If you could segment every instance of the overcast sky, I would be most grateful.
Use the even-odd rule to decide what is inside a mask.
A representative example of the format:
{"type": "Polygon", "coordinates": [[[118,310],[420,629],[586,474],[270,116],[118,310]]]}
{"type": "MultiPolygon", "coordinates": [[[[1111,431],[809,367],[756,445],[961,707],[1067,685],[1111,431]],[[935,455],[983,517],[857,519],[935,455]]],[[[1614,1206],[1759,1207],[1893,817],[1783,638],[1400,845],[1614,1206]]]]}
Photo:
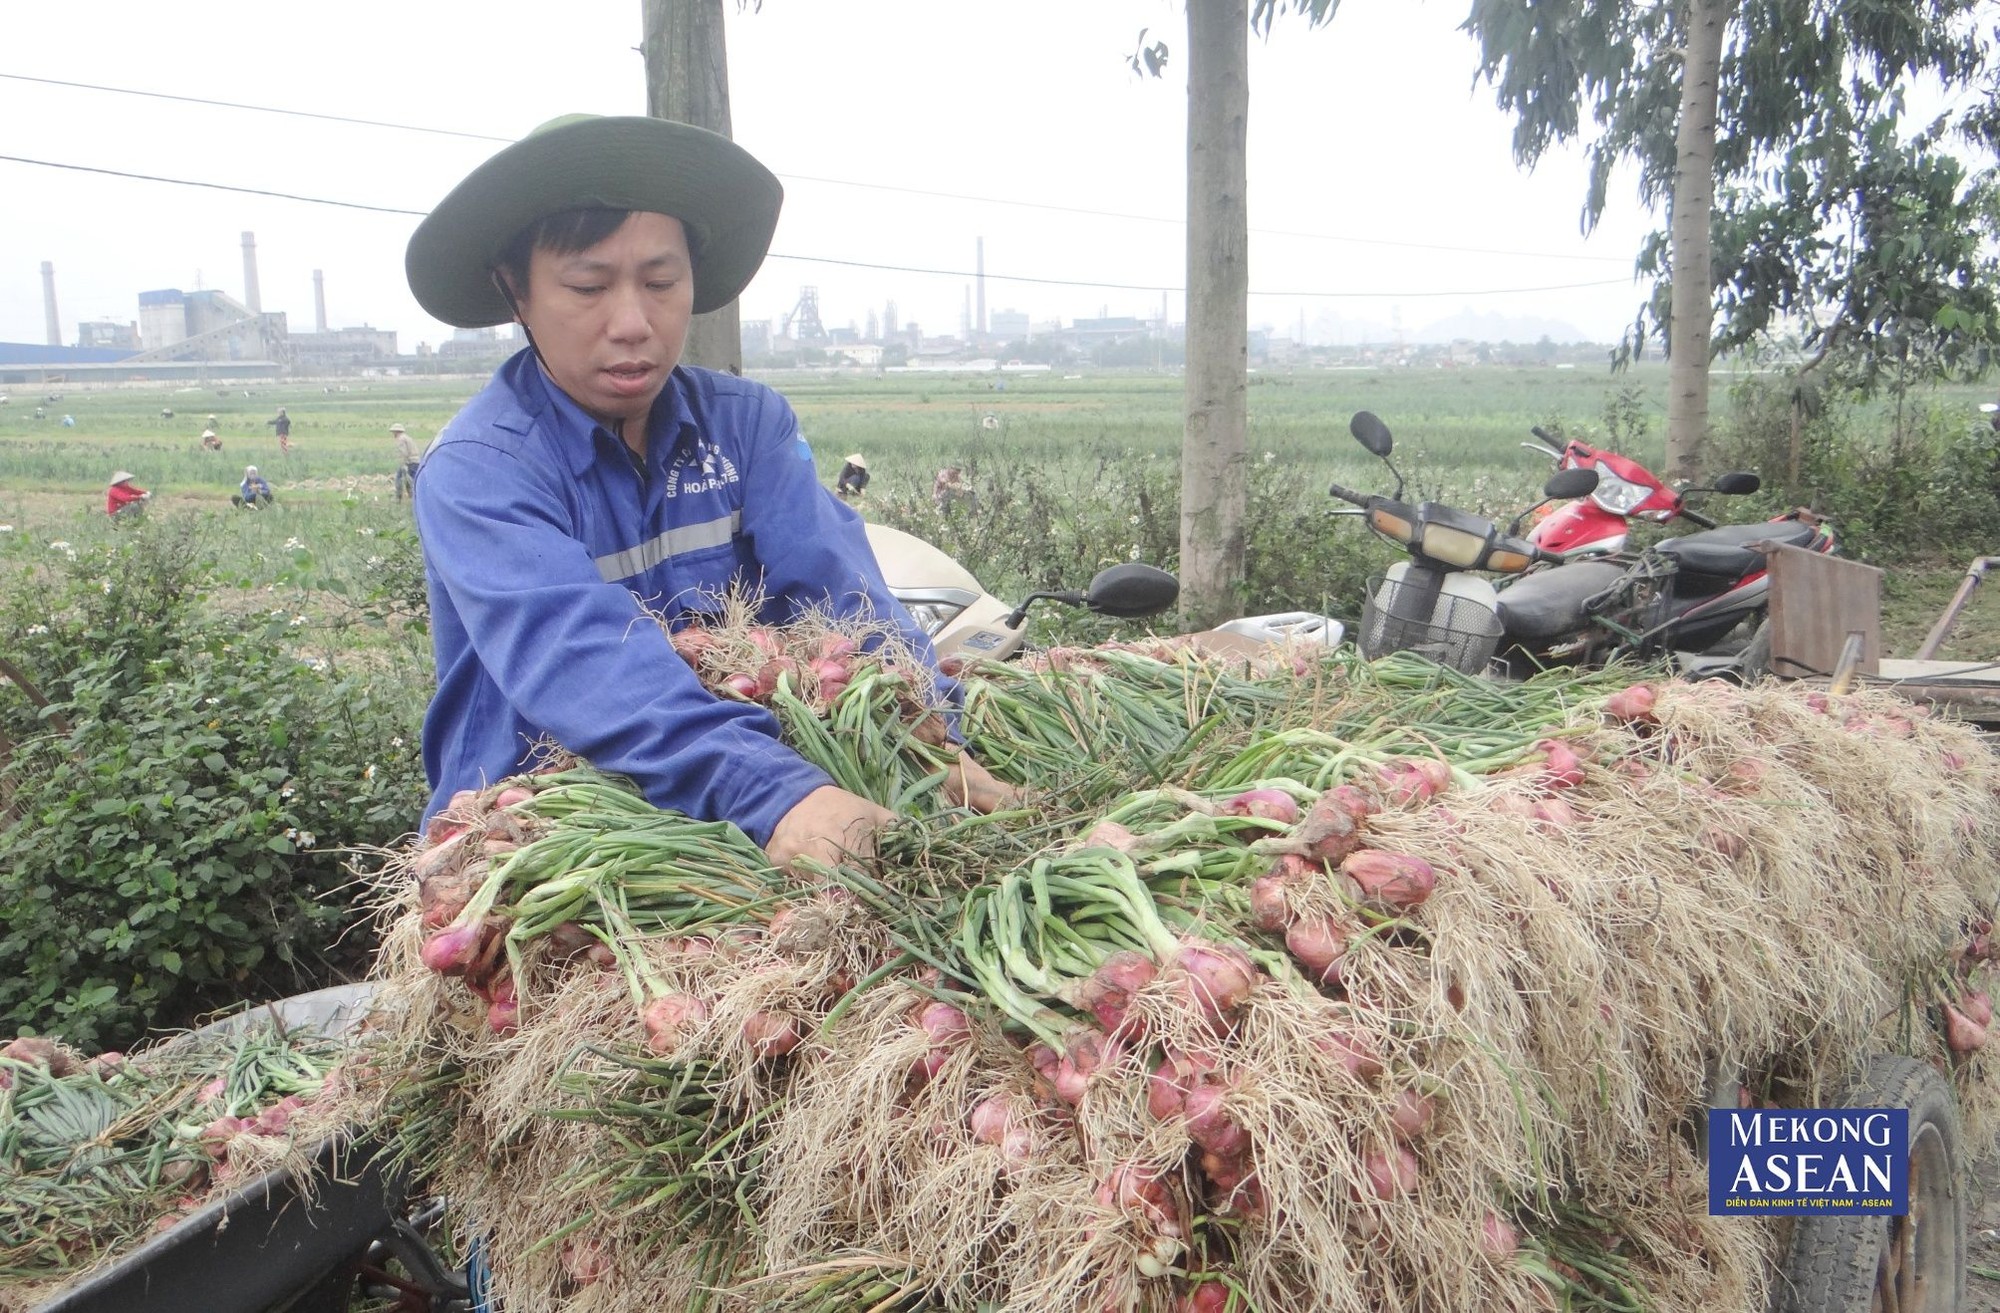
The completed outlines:
{"type": "MultiPolygon", "coordinates": [[[[1101,314],[1157,316],[1164,298],[1178,322],[1184,281],[1185,15],[1179,0],[765,0],[762,11],[738,14],[729,0],[728,51],[736,138],[783,178],[788,196],[770,258],[742,301],[745,319],[779,319],[814,285],[825,324],[862,326],[888,302],[930,334],[960,331],[978,239],[984,237],[988,311],[1023,310],[1037,322],[1101,314]],[[1168,38],[1174,54],[1164,79],[1138,79],[1125,64],[1143,27],[1168,38]]],[[[0,10],[1,155],[423,212],[501,142],[199,105],[20,80],[22,75],[512,138],[563,112],[644,113],[639,1],[558,5],[542,0],[344,0],[339,4],[13,0],[0,10]]],[[[1251,322],[1286,334],[1323,316],[1417,329],[1463,311],[1556,319],[1599,341],[1614,339],[1639,302],[1631,261],[1651,222],[1623,181],[1598,232],[1581,236],[1582,157],[1568,152],[1525,174],[1510,158],[1510,122],[1474,77],[1475,44],[1457,29],[1467,0],[1346,0],[1334,22],[1316,31],[1293,19],[1253,46],[1250,120],[1251,322]]],[[[54,262],[64,341],[83,319],[135,320],[142,289],[212,287],[243,296],[241,233],[256,233],[263,308],[288,312],[295,331],[313,328],[312,270],[324,270],[329,323],[395,329],[404,352],[449,335],[408,296],[401,256],[415,217],[0,161],[0,341],[44,341],[41,261],[54,262]]]]}

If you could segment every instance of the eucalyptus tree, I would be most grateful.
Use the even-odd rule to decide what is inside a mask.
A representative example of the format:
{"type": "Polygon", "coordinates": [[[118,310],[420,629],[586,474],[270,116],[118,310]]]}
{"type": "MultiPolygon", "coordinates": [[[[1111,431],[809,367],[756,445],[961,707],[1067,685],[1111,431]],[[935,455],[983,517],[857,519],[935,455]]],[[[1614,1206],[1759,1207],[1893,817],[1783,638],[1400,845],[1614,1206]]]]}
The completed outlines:
{"type": "Polygon", "coordinates": [[[1713,352],[1796,327],[1814,364],[1922,357],[1941,363],[1993,337],[1995,271],[1979,240],[1995,231],[1989,178],[1969,173],[1945,148],[1943,121],[1903,134],[1907,90],[1916,85],[1962,86],[1982,74],[1992,38],[1980,0],[1474,0],[1464,28],[1479,40],[1482,72],[1515,119],[1514,155],[1529,167],[1558,142],[1589,135],[1590,180],[1581,218],[1586,232],[1600,219],[1618,165],[1635,165],[1641,202],[1667,206],[1668,231],[1648,238],[1637,265],[1654,287],[1620,353],[1629,359],[1655,334],[1666,343],[1670,367],[1667,462],[1674,477],[1693,477],[1708,424],[1708,371],[1713,352]]]}
{"type": "MultiPolygon", "coordinates": [[[[1249,460],[1247,433],[1248,263],[1247,142],[1249,107],[1248,41],[1252,31],[1265,36],[1280,13],[1299,14],[1315,27],[1331,19],[1340,0],[1187,0],[1188,95],[1187,132],[1186,344],[1179,570],[1184,622],[1199,629],[1218,623],[1236,610],[1244,583],[1249,460]]],[[[1168,57],[1165,42],[1143,44],[1132,60],[1135,69],[1158,77],[1168,57]]]]}
{"type": "MultiPolygon", "coordinates": [[[[649,115],[702,127],[726,136],[732,135],[722,0],[641,0],[642,38],[649,115]]],[[[693,318],[682,358],[688,364],[741,373],[742,357],[739,302],[693,318]]],[[[737,0],[739,10],[759,8],[762,0],[737,0]]]]}

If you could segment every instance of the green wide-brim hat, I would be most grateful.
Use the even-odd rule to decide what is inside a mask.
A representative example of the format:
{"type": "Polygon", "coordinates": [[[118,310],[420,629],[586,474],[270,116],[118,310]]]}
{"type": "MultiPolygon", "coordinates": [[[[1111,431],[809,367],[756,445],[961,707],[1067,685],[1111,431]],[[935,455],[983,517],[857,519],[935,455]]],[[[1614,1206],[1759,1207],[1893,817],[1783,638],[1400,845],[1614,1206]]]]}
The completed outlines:
{"type": "Polygon", "coordinates": [[[571,209],[595,207],[663,213],[681,220],[694,253],[694,313],[711,312],[735,300],[757,271],[768,251],[783,198],[776,176],[727,137],[692,125],[656,118],[573,115],[550,121],[488,159],[456,186],[417,227],[406,250],[406,274],[412,292],[427,314],[455,327],[474,328],[506,323],[514,317],[492,274],[502,249],[523,229],[547,216],[571,209]]]}

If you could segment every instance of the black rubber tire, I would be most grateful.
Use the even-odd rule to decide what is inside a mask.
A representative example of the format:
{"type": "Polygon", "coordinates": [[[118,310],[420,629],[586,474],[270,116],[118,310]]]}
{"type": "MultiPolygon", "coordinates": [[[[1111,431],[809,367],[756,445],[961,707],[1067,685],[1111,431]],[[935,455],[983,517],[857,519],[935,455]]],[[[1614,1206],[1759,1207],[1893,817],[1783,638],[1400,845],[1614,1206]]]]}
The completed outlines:
{"type": "Polygon", "coordinates": [[[1842,1100],[1847,1107],[1908,1107],[1911,1157],[1911,1211],[1908,1218],[1874,1218],[1862,1216],[1799,1216],[1772,1294],[1772,1313],[1867,1313],[1884,1306],[1875,1302],[1879,1283],[1895,1279],[1886,1261],[1899,1254],[1908,1257],[1910,1269],[1896,1284],[1901,1297],[1898,1313],[1957,1313],[1965,1293],[1966,1206],[1955,1102],[1946,1081],[1930,1066],[1899,1055],[1875,1058],[1842,1100]]]}

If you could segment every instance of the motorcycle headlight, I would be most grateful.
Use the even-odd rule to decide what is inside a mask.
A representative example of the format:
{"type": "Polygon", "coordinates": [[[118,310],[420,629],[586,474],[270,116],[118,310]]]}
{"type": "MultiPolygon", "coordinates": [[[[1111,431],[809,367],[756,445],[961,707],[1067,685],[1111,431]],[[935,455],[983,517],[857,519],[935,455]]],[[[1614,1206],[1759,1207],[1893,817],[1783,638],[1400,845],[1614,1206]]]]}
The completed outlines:
{"type": "Polygon", "coordinates": [[[965,605],[943,602],[905,602],[905,608],[927,637],[935,638],[965,609],[965,605]]]}
{"type": "Polygon", "coordinates": [[[1600,465],[1598,483],[1590,498],[1606,511],[1626,517],[1651,494],[1652,490],[1642,485],[1622,478],[1600,465]]]}
{"type": "Polygon", "coordinates": [[[1487,551],[1487,538],[1444,525],[1433,523],[1425,526],[1421,546],[1422,553],[1437,560],[1463,568],[1475,568],[1487,551]]]}

